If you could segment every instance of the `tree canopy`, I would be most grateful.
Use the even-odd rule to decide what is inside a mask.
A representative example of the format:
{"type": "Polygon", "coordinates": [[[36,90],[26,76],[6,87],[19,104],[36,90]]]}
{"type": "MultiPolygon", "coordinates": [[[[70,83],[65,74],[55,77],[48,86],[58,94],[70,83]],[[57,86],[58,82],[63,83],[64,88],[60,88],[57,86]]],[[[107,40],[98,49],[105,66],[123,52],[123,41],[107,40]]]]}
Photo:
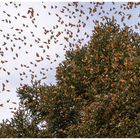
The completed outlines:
{"type": "Polygon", "coordinates": [[[90,137],[94,138],[95,137],[140,137],[140,90],[139,86],[140,76],[140,61],[139,56],[140,36],[128,27],[122,28],[113,21],[98,24],[93,30],[93,34],[88,44],[88,45],[81,47],[76,45],[76,50],[66,51],[66,59],[58,66],[56,75],[57,83],[56,85],[42,85],[39,81],[35,81],[29,85],[20,86],[17,91],[20,101],[19,109],[14,113],[14,117],[10,120],[7,120],[0,124],[0,137],[6,137],[10,138],[21,137],[23,138],[28,137],[66,137],[64,138],[73,137],[83,137],[85,138],[90,137]]]}

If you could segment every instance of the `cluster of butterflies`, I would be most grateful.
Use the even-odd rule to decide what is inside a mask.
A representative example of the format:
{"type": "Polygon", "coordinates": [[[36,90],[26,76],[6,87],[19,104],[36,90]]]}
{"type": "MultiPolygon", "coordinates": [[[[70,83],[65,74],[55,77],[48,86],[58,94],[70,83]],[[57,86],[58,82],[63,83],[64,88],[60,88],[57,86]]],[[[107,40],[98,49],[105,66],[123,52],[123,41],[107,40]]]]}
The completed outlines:
{"type": "MultiPolygon", "coordinates": [[[[40,78],[40,80],[46,80],[48,76],[48,71],[52,71],[59,62],[64,59],[64,55],[67,50],[72,50],[77,46],[81,47],[89,41],[92,34],[92,30],[94,26],[99,24],[101,20],[103,22],[113,20],[123,26],[127,26],[136,30],[139,31],[140,27],[140,2],[114,3],[116,2],[86,2],[82,3],[78,2],[63,3],[47,3],[43,2],[31,3],[8,2],[6,3],[0,3],[0,14],[2,15],[0,19],[1,26],[0,29],[0,35],[1,39],[0,44],[0,93],[6,92],[10,92],[10,89],[8,89],[8,85],[14,81],[19,80],[20,85],[22,85],[26,79],[35,79],[40,78]]],[[[10,99],[6,102],[9,103],[10,99]]],[[[4,106],[1,103],[0,106],[4,106]]]]}

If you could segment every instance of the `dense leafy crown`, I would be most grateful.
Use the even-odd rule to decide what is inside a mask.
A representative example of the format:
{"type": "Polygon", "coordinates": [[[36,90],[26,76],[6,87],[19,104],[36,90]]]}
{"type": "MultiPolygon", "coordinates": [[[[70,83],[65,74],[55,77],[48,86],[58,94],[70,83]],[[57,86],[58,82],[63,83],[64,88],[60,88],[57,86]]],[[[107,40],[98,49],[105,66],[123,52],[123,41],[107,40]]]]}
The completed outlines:
{"type": "Polygon", "coordinates": [[[93,31],[93,35],[88,45],[81,47],[76,45],[76,49],[71,51],[67,51],[66,56],[66,60],[61,63],[57,69],[56,79],[57,77],[57,84],[48,86],[42,85],[38,82],[34,82],[32,86],[26,85],[18,89],[18,93],[20,98],[20,109],[15,113],[14,117],[11,121],[3,122],[0,128],[0,137],[140,137],[140,94],[139,82],[140,80],[140,61],[139,57],[140,37],[139,35],[135,33],[127,27],[123,29],[113,22],[108,22],[104,24],[97,25],[93,31]]]}

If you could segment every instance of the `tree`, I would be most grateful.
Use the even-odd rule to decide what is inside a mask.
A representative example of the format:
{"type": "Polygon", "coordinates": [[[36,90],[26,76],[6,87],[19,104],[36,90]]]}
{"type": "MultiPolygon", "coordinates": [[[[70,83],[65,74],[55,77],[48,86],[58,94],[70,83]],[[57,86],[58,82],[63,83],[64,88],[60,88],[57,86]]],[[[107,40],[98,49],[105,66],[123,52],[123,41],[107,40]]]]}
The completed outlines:
{"type": "MultiPolygon", "coordinates": [[[[16,137],[140,137],[139,127],[140,125],[140,114],[139,112],[140,108],[139,104],[140,98],[139,80],[140,74],[139,48],[140,42],[140,36],[129,29],[129,26],[122,29],[115,23],[113,21],[103,24],[98,24],[93,31],[93,35],[88,45],[81,48],[76,46],[77,50],[67,51],[66,54],[66,59],[58,66],[56,76],[57,80],[57,84],[48,86],[42,85],[38,82],[35,81],[32,85],[33,86],[25,85],[17,90],[20,98],[20,109],[16,112],[14,117],[10,123],[10,131],[16,132],[16,137]],[[22,123],[23,127],[19,129],[22,123]]],[[[1,129],[7,133],[7,123],[3,123],[1,129]]],[[[13,133],[12,135],[7,137],[15,137],[13,133]]]]}

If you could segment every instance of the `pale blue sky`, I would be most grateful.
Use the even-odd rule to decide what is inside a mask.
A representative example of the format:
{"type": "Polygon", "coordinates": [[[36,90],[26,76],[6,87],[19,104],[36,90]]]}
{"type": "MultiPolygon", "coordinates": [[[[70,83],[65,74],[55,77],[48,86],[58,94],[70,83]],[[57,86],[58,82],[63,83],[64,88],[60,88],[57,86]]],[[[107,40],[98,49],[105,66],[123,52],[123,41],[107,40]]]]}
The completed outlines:
{"type": "MultiPolygon", "coordinates": [[[[71,15],[65,9],[65,14],[59,12],[64,7],[62,6],[67,6],[67,3],[60,2],[58,3],[45,3],[47,9],[43,9],[43,6],[41,2],[24,2],[26,3],[21,3],[21,7],[15,9],[14,5],[10,5],[6,6],[5,3],[0,3],[0,29],[4,30],[0,34],[0,47],[3,52],[4,50],[4,56],[0,58],[2,60],[8,60],[8,62],[4,64],[0,64],[0,104],[4,104],[3,107],[0,107],[0,120],[11,117],[12,115],[10,111],[9,107],[13,107],[17,106],[11,103],[14,102],[18,103],[18,99],[16,96],[16,88],[18,88],[21,82],[20,80],[19,73],[25,72],[28,78],[22,77],[24,79],[22,83],[30,84],[31,73],[28,68],[22,67],[20,66],[21,64],[30,66],[31,70],[34,71],[39,80],[43,75],[39,72],[42,68],[49,69],[51,66],[54,70],[44,71],[47,77],[43,82],[47,83],[47,84],[51,83],[55,83],[55,68],[64,58],[64,53],[63,49],[65,44],[68,50],[69,45],[64,38],[66,34],[65,28],[73,32],[76,39],[75,43],[77,43],[76,30],[76,27],[70,28],[71,27],[66,27],[62,24],[58,23],[58,17],[54,14],[57,14],[63,19],[66,24],[72,23],[73,24],[77,24],[79,19],[86,24],[85,28],[80,28],[80,30],[78,38],[83,39],[83,44],[87,43],[88,39],[84,36],[85,31],[90,35],[92,34],[92,30],[94,26],[93,21],[94,19],[101,21],[101,17],[103,14],[99,15],[101,9],[97,7],[97,12],[90,16],[88,21],[86,21],[86,16],[89,16],[89,7],[92,6],[88,3],[81,3],[83,6],[83,10],[85,13],[85,15],[81,17],[78,16],[79,12],[75,13],[76,19],[63,16],[66,14],[71,15]],[[51,34],[45,35],[44,36],[42,27],[44,27],[48,30],[52,29],[56,35],[58,31],[63,32],[63,34],[59,36],[59,40],[57,44],[53,43],[53,40],[49,45],[50,48],[44,47],[46,52],[43,54],[43,49],[38,46],[42,46],[40,45],[46,46],[45,41],[49,38],[51,34]],[[27,12],[30,7],[34,8],[35,14],[39,13],[39,16],[35,16],[36,20],[35,23],[38,27],[36,28],[32,23],[27,12]],[[44,61],[37,63],[37,67],[35,67],[29,63],[31,62],[35,63],[36,58],[36,53],[37,53],[44,58],[44,61]],[[6,88],[12,91],[9,93],[5,91],[2,92],[2,83],[5,83],[6,80],[9,80],[9,83],[6,83],[6,88]],[[23,42],[14,40],[13,33],[17,38],[19,37],[24,38],[25,35],[28,38],[23,42]],[[3,37],[3,35],[7,35],[8,33],[13,41],[11,42],[3,37]],[[52,64],[46,59],[45,59],[48,54],[50,57],[51,61],[58,60],[52,64]],[[23,32],[20,34],[17,33],[16,28],[22,28],[23,32]],[[39,44],[35,42],[35,38],[42,38],[39,44]],[[51,5],[55,5],[59,8],[51,10],[51,5]],[[11,24],[1,21],[7,19],[11,21],[11,24]],[[7,71],[11,73],[11,75],[8,75],[2,70],[3,68],[7,71]],[[15,61],[11,58],[15,57],[16,53],[18,53],[18,57],[15,61]],[[11,48],[14,42],[15,45],[14,50],[12,53],[11,48]],[[23,23],[29,26],[28,28],[23,27],[23,23]],[[52,28],[58,24],[58,29],[54,29],[52,28]],[[1,46],[4,42],[8,43],[5,46],[1,46]],[[60,58],[56,58],[56,53],[59,54],[60,58]],[[35,37],[32,37],[31,31],[34,33],[35,37]],[[29,18],[22,18],[23,15],[25,15],[29,18]],[[7,14],[11,14],[11,17],[8,17],[7,14]],[[34,47],[29,47],[31,43],[34,47]],[[15,67],[18,68],[18,71],[15,70],[15,67]],[[10,102],[8,104],[7,102],[10,98],[10,102]],[[48,12],[50,12],[51,16],[48,15],[48,12]],[[7,47],[8,51],[5,50],[5,47],[7,47]],[[18,17],[15,21],[15,16],[18,17]],[[28,44],[24,45],[24,43],[25,42],[28,44]],[[19,12],[20,16],[17,16],[18,14],[19,12]],[[19,46],[22,48],[19,50],[19,46]],[[28,51],[28,54],[25,53],[28,51]],[[63,43],[63,45],[59,44],[63,43]]],[[[139,13],[140,15],[140,6],[135,9],[131,10],[123,10],[119,7],[124,3],[116,3],[113,7],[112,3],[107,2],[103,7],[106,16],[110,17],[114,16],[118,23],[122,26],[121,19],[122,16],[113,13],[121,11],[126,15],[131,13],[132,17],[130,20],[125,19],[125,23],[130,26],[133,26],[133,29],[138,32],[140,30],[134,28],[136,24],[140,21],[140,17],[138,18],[139,13]],[[115,7],[115,10],[110,11],[110,8],[115,7]]],[[[76,11],[72,5],[69,11],[76,11]]],[[[69,42],[73,42],[72,38],[69,42]]],[[[19,2],[18,2],[14,4],[19,4],[19,2]]]]}

